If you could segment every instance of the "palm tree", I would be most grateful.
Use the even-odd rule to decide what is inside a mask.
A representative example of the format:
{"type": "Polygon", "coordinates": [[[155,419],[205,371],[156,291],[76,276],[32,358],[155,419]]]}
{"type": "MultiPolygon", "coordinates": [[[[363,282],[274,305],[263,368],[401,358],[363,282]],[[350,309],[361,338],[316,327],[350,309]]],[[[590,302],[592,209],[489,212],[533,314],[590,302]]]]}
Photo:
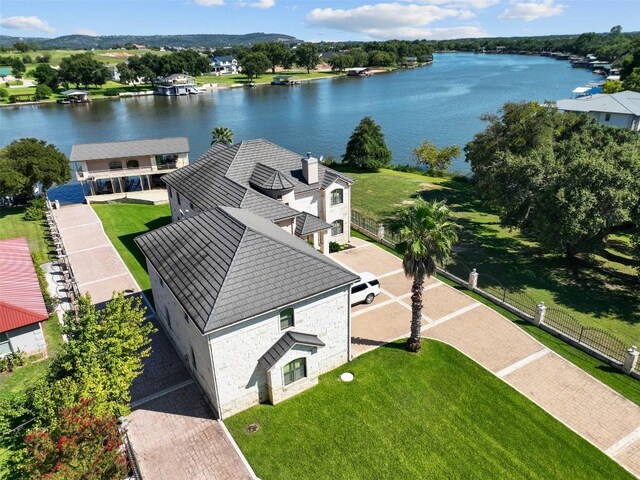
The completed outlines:
{"type": "Polygon", "coordinates": [[[212,137],[211,145],[215,144],[220,143],[224,145],[231,145],[233,142],[233,133],[231,129],[227,127],[218,126],[213,129],[211,133],[212,137]]]}
{"type": "Polygon", "coordinates": [[[450,211],[444,202],[427,202],[419,198],[414,204],[406,208],[390,225],[391,231],[399,234],[406,247],[403,259],[403,268],[406,276],[413,279],[412,288],[412,308],[411,333],[407,343],[407,349],[415,353],[421,349],[421,320],[423,301],[423,290],[425,278],[431,277],[435,273],[437,264],[442,265],[450,256],[453,244],[458,240],[456,231],[458,227],[450,218],[450,211]]]}

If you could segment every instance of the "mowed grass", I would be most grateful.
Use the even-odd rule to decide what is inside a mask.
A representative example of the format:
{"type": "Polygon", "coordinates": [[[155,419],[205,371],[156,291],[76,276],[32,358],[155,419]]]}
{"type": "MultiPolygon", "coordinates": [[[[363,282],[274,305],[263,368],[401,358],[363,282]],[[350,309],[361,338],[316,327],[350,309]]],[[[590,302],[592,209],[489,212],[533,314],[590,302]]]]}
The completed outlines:
{"type": "Polygon", "coordinates": [[[592,479],[596,478],[623,479],[633,477],[601,452],[500,380],[451,347],[435,341],[425,341],[423,350],[416,355],[405,352],[401,342],[377,349],[321,377],[319,385],[275,406],[260,405],[224,421],[258,476],[267,479],[446,479],[592,479]],[[355,380],[349,384],[339,381],[338,376],[347,370],[355,374],[355,380]],[[260,426],[256,433],[248,433],[245,428],[252,423],[260,426]]]}
{"type": "Polygon", "coordinates": [[[592,258],[571,259],[564,256],[545,252],[534,239],[522,235],[518,230],[503,228],[496,213],[480,200],[470,183],[449,178],[439,178],[384,169],[377,173],[349,173],[356,181],[353,187],[352,208],[363,214],[381,220],[390,217],[400,208],[419,196],[428,200],[446,200],[461,228],[456,258],[470,268],[476,268],[480,275],[480,285],[487,284],[498,285],[493,276],[510,292],[521,292],[529,296],[533,302],[543,301],[549,306],[558,306],[567,310],[586,326],[597,327],[617,336],[628,346],[640,342],[640,290],[637,283],[636,271],[637,263],[631,259],[629,237],[618,235],[610,238],[606,248],[592,258]]]}
{"type": "Polygon", "coordinates": [[[134,241],[135,237],[149,231],[171,223],[170,208],[169,204],[161,205],[149,205],[118,203],[112,204],[96,204],[92,205],[100,219],[109,238],[143,291],[151,298],[151,287],[144,257],[134,241]]]}
{"type": "MultiPolygon", "coordinates": [[[[344,72],[318,71],[312,71],[308,73],[305,71],[294,70],[290,71],[282,71],[275,74],[270,73],[265,73],[253,79],[254,84],[272,83],[274,76],[291,75],[296,76],[295,80],[305,80],[323,78],[332,78],[339,75],[344,75],[344,72]]],[[[196,77],[197,82],[200,84],[216,83],[221,84],[244,84],[248,83],[247,75],[241,74],[236,74],[234,75],[204,75],[196,77]]]]}
{"type": "Polygon", "coordinates": [[[24,212],[26,207],[20,207],[4,208],[0,208],[0,240],[9,239],[19,237],[26,237],[29,245],[30,251],[35,253],[38,263],[45,263],[49,258],[50,249],[45,236],[45,221],[28,221],[24,219],[24,212]]]}

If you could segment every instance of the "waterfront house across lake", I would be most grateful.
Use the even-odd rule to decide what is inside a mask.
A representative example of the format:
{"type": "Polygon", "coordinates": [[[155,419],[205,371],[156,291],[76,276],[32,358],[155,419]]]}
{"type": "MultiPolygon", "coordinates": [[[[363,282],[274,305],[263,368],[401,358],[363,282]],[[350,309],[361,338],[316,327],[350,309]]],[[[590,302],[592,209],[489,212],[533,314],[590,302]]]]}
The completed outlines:
{"type": "Polygon", "coordinates": [[[584,96],[573,99],[564,99],[556,102],[557,108],[562,111],[581,112],[586,113],[593,117],[601,124],[626,128],[635,131],[640,131],[640,92],[624,91],[612,94],[599,94],[584,96]]]}
{"type": "Polygon", "coordinates": [[[159,78],[154,88],[155,95],[173,96],[188,95],[197,93],[195,77],[183,74],[173,74],[168,76],[159,78]]]}
{"type": "Polygon", "coordinates": [[[238,60],[234,56],[229,55],[225,56],[213,56],[211,63],[211,72],[217,74],[235,74],[239,72],[238,64],[238,60]]]}
{"type": "Polygon", "coordinates": [[[90,201],[91,197],[106,194],[121,194],[123,198],[126,193],[166,188],[161,180],[162,176],[189,164],[189,140],[185,137],[115,142],[85,144],[73,145],[70,158],[78,181],[82,183],[90,201]]]}

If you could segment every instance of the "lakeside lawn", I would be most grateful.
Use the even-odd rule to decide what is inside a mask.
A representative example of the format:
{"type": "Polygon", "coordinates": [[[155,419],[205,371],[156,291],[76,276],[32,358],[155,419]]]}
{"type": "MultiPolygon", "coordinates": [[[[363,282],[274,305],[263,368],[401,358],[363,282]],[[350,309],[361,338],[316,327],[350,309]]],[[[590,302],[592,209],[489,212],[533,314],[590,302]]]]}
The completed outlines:
{"type": "Polygon", "coordinates": [[[224,420],[258,477],[272,479],[331,479],[454,478],[547,479],[554,478],[591,479],[595,478],[624,479],[633,477],[608,457],[506,384],[451,347],[435,341],[425,341],[422,351],[416,355],[406,352],[401,341],[377,349],[321,377],[319,385],[275,406],[260,405],[224,420]],[[350,383],[339,382],[338,375],[347,371],[354,373],[355,379],[350,383]],[[258,432],[248,433],[246,429],[249,424],[259,424],[258,432]]]}
{"type": "MultiPolygon", "coordinates": [[[[274,76],[289,75],[296,76],[296,80],[305,80],[323,78],[332,78],[340,75],[344,75],[344,72],[318,71],[313,70],[309,73],[298,70],[293,70],[289,71],[280,71],[275,74],[269,73],[264,73],[252,81],[257,84],[272,83],[274,76]]],[[[222,75],[218,76],[212,75],[204,75],[196,77],[196,81],[200,84],[214,83],[223,84],[247,84],[248,80],[245,74],[236,74],[234,75],[222,75]]]]}
{"type": "Polygon", "coordinates": [[[630,346],[640,341],[640,290],[636,281],[635,262],[631,259],[629,238],[619,235],[611,237],[606,249],[591,259],[570,259],[564,256],[545,253],[534,240],[523,235],[519,231],[501,227],[498,216],[478,199],[470,183],[448,177],[440,178],[383,169],[376,173],[347,173],[356,180],[353,187],[352,208],[365,215],[382,220],[418,195],[426,199],[445,199],[461,227],[458,258],[470,268],[477,268],[481,284],[483,273],[496,277],[507,290],[515,292],[523,292],[536,301],[543,301],[549,306],[558,306],[567,310],[586,326],[597,327],[614,334],[630,346]]]}

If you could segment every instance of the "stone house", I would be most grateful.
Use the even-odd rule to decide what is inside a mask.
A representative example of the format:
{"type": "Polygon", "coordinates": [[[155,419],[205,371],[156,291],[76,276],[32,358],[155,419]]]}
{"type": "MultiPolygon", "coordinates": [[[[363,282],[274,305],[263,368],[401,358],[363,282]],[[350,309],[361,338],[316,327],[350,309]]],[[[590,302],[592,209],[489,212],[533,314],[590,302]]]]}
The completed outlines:
{"type": "Polygon", "coordinates": [[[46,321],[49,316],[44,301],[26,238],[16,238],[0,241],[0,358],[17,350],[29,354],[46,354],[46,344],[42,328],[42,322],[46,321]]]}
{"type": "MultiPolygon", "coordinates": [[[[350,360],[350,285],[359,278],[345,269],[279,224],[288,222],[296,211],[274,199],[263,201],[249,190],[222,175],[215,194],[226,192],[240,208],[205,203],[203,197],[184,197],[171,206],[184,209],[193,198],[202,212],[194,214],[195,204],[183,219],[134,239],[145,256],[152,286],[158,319],[204,392],[216,415],[221,419],[262,402],[277,403],[316,384],[320,375],[350,360]]],[[[206,155],[193,166],[199,165],[203,172],[214,167],[206,155]]],[[[230,158],[234,147],[218,148],[214,152],[226,150],[230,158]]],[[[286,181],[274,175],[273,184],[286,181]]],[[[167,182],[175,187],[177,176],[167,182]]],[[[181,194],[175,189],[174,198],[181,194]]]]}
{"type": "Polygon", "coordinates": [[[330,242],[344,244],[350,241],[351,186],[354,180],[323,165],[309,153],[302,156],[265,140],[257,139],[244,141],[232,146],[217,144],[204,153],[198,161],[162,177],[167,186],[173,221],[181,220],[221,205],[247,209],[274,222],[289,233],[302,238],[327,255],[330,242]]]}

